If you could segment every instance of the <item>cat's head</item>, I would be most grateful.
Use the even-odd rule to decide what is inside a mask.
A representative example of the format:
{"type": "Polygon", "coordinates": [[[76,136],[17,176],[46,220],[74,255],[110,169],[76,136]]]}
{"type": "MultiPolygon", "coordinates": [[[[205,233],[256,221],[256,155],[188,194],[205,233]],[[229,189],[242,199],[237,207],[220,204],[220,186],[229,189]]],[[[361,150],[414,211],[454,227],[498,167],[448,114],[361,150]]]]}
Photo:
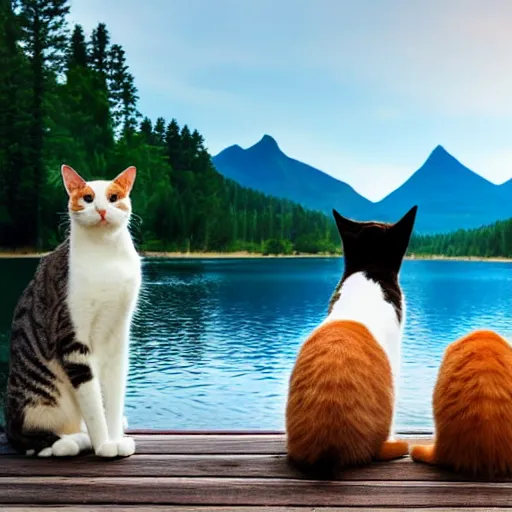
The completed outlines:
{"type": "Polygon", "coordinates": [[[333,213],[342,242],[345,264],[345,275],[365,270],[388,271],[398,274],[409,243],[415,221],[418,206],[414,206],[398,222],[389,224],[375,221],[369,222],[360,222],[343,217],[334,209],[333,213]]]}
{"type": "Polygon", "coordinates": [[[131,203],[129,195],[132,189],[136,175],[136,168],[132,166],[126,169],[111,181],[106,180],[86,181],[73,169],[67,165],[62,165],[61,172],[65,187],[69,197],[68,209],[71,220],[81,226],[92,229],[113,231],[127,226],[131,213],[131,203]]]}

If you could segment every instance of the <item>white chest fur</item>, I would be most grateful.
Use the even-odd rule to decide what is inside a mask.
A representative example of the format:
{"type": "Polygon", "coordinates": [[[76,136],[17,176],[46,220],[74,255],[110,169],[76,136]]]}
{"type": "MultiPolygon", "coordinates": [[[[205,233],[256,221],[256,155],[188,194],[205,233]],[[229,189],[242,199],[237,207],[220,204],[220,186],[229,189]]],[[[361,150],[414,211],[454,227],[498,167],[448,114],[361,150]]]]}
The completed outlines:
{"type": "Polygon", "coordinates": [[[97,344],[103,345],[111,340],[113,331],[128,331],[141,283],[141,263],[128,232],[123,232],[114,238],[96,239],[77,230],[70,238],[70,259],[68,301],[71,316],[79,337],[86,338],[81,341],[87,343],[94,349],[97,344]]]}
{"type": "MultiPolygon", "coordinates": [[[[394,307],[385,299],[381,286],[377,283],[367,278],[362,271],[349,277],[344,283],[341,289],[341,293],[325,322],[333,320],[351,320],[359,322],[366,326],[387,354],[393,367],[393,372],[398,373],[396,366],[399,362],[399,356],[402,334],[402,326],[398,320],[394,307]]],[[[405,314],[402,310],[402,319],[405,314]]]]}

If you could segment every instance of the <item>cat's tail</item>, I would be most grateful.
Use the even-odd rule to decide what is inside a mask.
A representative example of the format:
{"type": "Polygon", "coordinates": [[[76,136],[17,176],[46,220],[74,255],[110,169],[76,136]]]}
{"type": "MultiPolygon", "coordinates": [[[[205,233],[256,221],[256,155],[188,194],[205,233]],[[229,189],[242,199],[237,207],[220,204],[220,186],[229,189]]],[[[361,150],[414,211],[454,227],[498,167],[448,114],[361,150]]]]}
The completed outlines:
{"type": "Polygon", "coordinates": [[[420,462],[433,465],[436,464],[435,451],[435,445],[433,444],[431,445],[416,445],[411,447],[410,454],[412,460],[416,462],[420,462]]]}
{"type": "Polygon", "coordinates": [[[388,440],[383,443],[378,452],[376,456],[374,457],[376,461],[388,461],[400,458],[409,454],[409,445],[406,441],[392,440],[388,440]]]}

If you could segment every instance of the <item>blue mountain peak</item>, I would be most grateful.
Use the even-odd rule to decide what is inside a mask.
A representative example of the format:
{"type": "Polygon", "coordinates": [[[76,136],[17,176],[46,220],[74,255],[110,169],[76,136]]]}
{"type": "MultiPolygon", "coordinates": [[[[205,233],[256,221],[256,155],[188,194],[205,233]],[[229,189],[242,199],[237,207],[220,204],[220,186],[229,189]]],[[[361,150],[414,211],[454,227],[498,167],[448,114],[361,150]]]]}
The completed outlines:
{"type": "Polygon", "coordinates": [[[441,145],[437,145],[431,153],[427,159],[427,163],[428,162],[432,160],[437,162],[436,163],[442,160],[450,159],[451,160],[455,160],[455,158],[441,145]]]}
{"type": "Polygon", "coordinates": [[[279,147],[277,141],[271,136],[267,134],[264,134],[260,141],[253,146],[254,147],[258,146],[264,148],[268,150],[279,150],[279,147]]]}

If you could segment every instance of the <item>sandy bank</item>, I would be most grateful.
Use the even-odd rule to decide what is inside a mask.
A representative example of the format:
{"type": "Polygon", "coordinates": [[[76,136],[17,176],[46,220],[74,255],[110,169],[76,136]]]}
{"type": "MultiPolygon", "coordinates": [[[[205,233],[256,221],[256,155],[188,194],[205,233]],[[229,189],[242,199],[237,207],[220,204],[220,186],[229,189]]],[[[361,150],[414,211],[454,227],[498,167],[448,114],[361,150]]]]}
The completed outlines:
{"type": "MultiPolygon", "coordinates": [[[[242,251],[226,253],[220,252],[193,252],[192,253],[140,251],[141,256],[149,258],[197,259],[226,259],[251,258],[255,259],[268,258],[292,259],[301,258],[336,258],[341,256],[336,254],[309,254],[277,255],[271,255],[265,256],[261,254],[246,252],[242,251]]],[[[452,257],[441,255],[411,255],[404,258],[408,260],[430,260],[441,261],[445,260],[460,261],[500,262],[512,263],[512,258],[490,257],[491,258],[475,257],[452,257]]],[[[0,253],[0,258],[38,258],[48,254],[48,252],[43,253],[24,251],[6,251],[0,253]]]]}

